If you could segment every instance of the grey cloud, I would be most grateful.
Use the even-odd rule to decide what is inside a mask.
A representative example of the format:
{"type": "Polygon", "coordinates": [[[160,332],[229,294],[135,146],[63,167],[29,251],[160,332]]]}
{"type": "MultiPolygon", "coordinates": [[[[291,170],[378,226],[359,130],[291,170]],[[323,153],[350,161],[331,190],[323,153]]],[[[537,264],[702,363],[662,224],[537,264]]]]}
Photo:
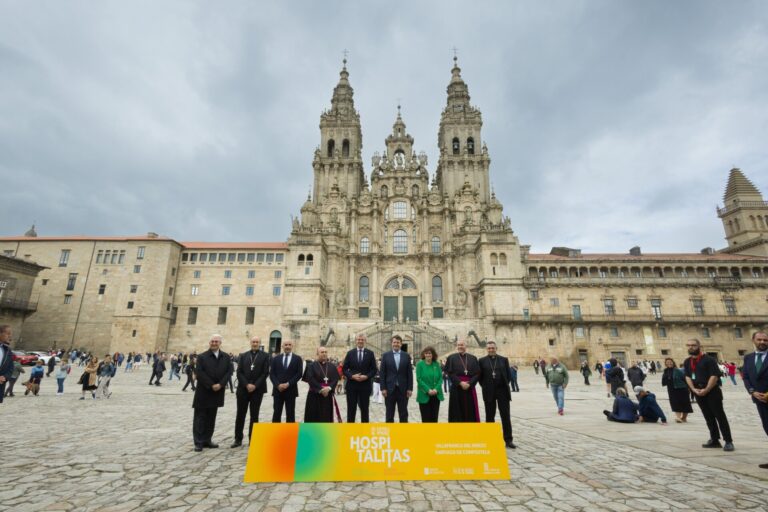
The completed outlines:
{"type": "Polygon", "coordinates": [[[0,177],[4,193],[0,208],[0,235],[22,234],[34,218],[40,235],[67,234],[117,235],[156,231],[181,240],[283,241],[312,181],[311,159],[319,140],[319,114],[328,106],[341,64],[341,50],[348,47],[350,77],[363,126],[364,162],[384,145],[401,98],[404,119],[418,149],[428,152],[432,172],[437,164],[436,133],[452,64],[450,46],[459,46],[459,63],[474,103],[484,114],[484,137],[492,156],[491,179],[517,234],[537,252],[555,245],[572,245],[595,251],[623,251],[638,243],[648,251],[695,251],[705,246],[723,247],[723,231],[715,214],[730,166],[739,165],[764,192],[768,185],[766,139],[768,112],[768,10],[763,2],[499,2],[474,5],[458,2],[386,3],[310,1],[285,3],[228,2],[227,9],[201,2],[67,3],[50,3],[46,9],[20,2],[0,6],[0,177]]]}

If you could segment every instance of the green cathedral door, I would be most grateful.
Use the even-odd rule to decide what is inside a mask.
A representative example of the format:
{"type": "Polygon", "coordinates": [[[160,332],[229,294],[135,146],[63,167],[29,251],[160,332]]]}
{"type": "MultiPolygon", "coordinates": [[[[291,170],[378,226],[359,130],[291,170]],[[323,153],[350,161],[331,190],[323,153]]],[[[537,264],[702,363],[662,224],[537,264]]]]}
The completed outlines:
{"type": "Polygon", "coordinates": [[[392,297],[384,296],[384,321],[387,322],[397,321],[399,319],[398,312],[398,297],[392,297]]]}
{"type": "Polygon", "coordinates": [[[418,301],[417,297],[402,297],[403,303],[403,308],[402,321],[413,322],[418,321],[418,301]]]}

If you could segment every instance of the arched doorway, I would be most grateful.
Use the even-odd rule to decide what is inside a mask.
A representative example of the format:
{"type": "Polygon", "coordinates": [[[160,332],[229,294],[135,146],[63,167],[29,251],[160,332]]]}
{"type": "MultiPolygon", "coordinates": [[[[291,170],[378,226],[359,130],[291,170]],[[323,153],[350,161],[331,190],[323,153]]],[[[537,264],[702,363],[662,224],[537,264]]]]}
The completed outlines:
{"type": "Polygon", "coordinates": [[[275,330],[270,333],[269,340],[269,354],[275,354],[280,352],[281,346],[282,336],[280,331],[275,330]]]}
{"type": "Polygon", "coordinates": [[[394,277],[387,281],[384,288],[383,297],[383,320],[386,322],[400,322],[402,323],[418,321],[418,293],[416,285],[414,281],[408,277],[403,276],[401,277],[394,277]]]}

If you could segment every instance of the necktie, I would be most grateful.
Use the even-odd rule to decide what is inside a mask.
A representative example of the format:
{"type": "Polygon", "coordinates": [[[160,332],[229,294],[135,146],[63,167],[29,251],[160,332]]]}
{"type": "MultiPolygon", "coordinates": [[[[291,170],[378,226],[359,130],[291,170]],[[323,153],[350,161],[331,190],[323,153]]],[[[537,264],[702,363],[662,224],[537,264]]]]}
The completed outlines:
{"type": "Polygon", "coordinates": [[[363,352],[362,350],[358,350],[358,362],[361,363],[362,363],[363,356],[363,352]]]}
{"type": "Polygon", "coordinates": [[[399,370],[400,357],[400,353],[399,351],[394,353],[394,357],[396,365],[396,370],[399,370]]]}
{"type": "Polygon", "coordinates": [[[283,364],[284,368],[287,368],[288,366],[288,356],[287,353],[284,357],[283,364]]]}
{"type": "Polygon", "coordinates": [[[759,373],[760,372],[763,365],[763,359],[764,353],[757,353],[756,356],[756,364],[755,362],[756,372],[759,373]]]}

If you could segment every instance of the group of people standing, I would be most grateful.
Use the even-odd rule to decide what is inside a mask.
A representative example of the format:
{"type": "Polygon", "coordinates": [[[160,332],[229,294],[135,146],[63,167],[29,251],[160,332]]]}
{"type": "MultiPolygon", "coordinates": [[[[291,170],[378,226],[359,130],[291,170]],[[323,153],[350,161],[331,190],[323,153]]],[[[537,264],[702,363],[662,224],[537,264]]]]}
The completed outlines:
{"type": "MultiPolygon", "coordinates": [[[[381,394],[384,398],[386,422],[394,422],[396,412],[401,423],[408,422],[408,402],[415,388],[422,422],[437,422],[440,404],[444,399],[443,386],[444,374],[450,383],[448,422],[480,422],[476,385],[481,386],[485,407],[485,421],[494,423],[497,411],[501,417],[503,436],[507,447],[514,448],[509,408],[511,397],[510,363],[507,358],[496,354],[496,343],[487,342],[487,355],[479,359],[466,351],[466,342],[460,339],[456,345],[457,353],[448,356],[442,368],[435,349],[429,346],[423,350],[415,367],[410,354],[402,350],[402,338],[396,335],[391,338],[391,350],[384,353],[378,365],[374,352],[366,347],[366,336],[356,335],[355,346],[346,355],[341,366],[346,383],[347,422],[355,422],[359,409],[361,422],[369,423],[370,405],[374,381],[378,380],[381,394]]],[[[237,355],[237,407],[233,448],[243,445],[246,414],[251,416],[248,428],[249,438],[254,423],[258,422],[259,414],[268,378],[272,385],[273,409],[272,422],[282,422],[284,409],[286,422],[296,422],[295,406],[299,380],[309,384],[303,422],[342,422],[342,415],[335,395],[340,376],[335,364],[329,361],[327,347],[317,348],[316,358],[305,365],[301,357],[293,352],[293,342],[284,340],[281,353],[271,357],[262,351],[259,336],[250,340],[250,350],[237,355]]],[[[196,451],[219,446],[212,441],[218,408],[224,405],[225,387],[232,373],[232,358],[221,349],[222,337],[214,334],[209,341],[209,350],[197,356],[196,367],[197,385],[194,399],[193,438],[196,451]]]]}

